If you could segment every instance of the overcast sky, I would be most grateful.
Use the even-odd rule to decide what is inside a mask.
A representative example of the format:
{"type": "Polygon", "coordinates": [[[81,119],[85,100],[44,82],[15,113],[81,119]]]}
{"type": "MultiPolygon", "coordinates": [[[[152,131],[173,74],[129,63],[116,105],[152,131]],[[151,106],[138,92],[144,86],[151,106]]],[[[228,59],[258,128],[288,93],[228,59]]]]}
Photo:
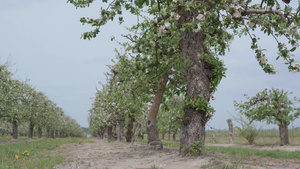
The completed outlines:
{"type": "MultiPolygon", "coordinates": [[[[66,0],[0,0],[0,19],[1,23],[0,32],[0,63],[4,63],[8,59],[16,65],[12,69],[17,70],[16,76],[21,79],[30,79],[30,83],[45,94],[83,127],[88,127],[87,116],[93,100],[91,99],[96,91],[96,87],[99,81],[105,82],[104,72],[108,71],[106,65],[111,64],[111,59],[115,58],[114,48],[118,48],[118,45],[109,39],[113,34],[118,40],[122,40],[119,35],[126,33],[125,29],[116,23],[110,23],[102,28],[98,37],[89,41],[80,39],[81,33],[91,30],[88,26],[82,26],[79,20],[82,16],[93,17],[99,17],[100,2],[95,2],[90,8],[80,9],[76,9],[73,5],[66,3],[66,0]]],[[[217,100],[211,102],[216,111],[214,118],[207,124],[217,129],[227,129],[226,119],[236,114],[233,104],[233,100],[240,100],[244,99],[243,94],[253,95],[267,87],[271,88],[273,87],[293,92],[295,96],[300,97],[300,73],[290,73],[282,60],[275,61],[277,49],[277,43],[272,39],[261,35],[260,45],[268,50],[267,56],[278,72],[276,75],[265,74],[257,62],[254,56],[254,52],[250,50],[250,41],[249,37],[240,38],[236,37],[231,46],[231,50],[226,55],[221,57],[225,62],[227,68],[226,77],[221,82],[215,95],[217,100]]],[[[136,17],[125,20],[127,26],[137,22],[136,17]]],[[[300,49],[294,53],[299,64],[300,61],[300,49]]],[[[300,127],[300,121],[298,118],[293,124],[300,127]]],[[[264,128],[270,128],[277,127],[273,125],[270,126],[264,125],[264,128]]]]}

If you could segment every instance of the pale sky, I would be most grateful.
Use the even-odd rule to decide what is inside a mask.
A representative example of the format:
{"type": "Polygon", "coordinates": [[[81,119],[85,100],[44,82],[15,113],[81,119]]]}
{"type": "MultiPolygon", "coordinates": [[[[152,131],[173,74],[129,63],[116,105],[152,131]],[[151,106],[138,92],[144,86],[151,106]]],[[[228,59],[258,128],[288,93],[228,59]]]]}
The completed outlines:
{"type": "MultiPolygon", "coordinates": [[[[8,59],[15,64],[13,70],[17,69],[16,76],[21,79],[30,79],[29,83],[45,94],[83,127],[88,127],[88,112],[93,101],[92,99],[99,81],[105,82],[104,72],[108,71],[106,65],[112,64],[111,59],[115,58],[114,48],[119,48],[116,42],[112,42],[109,38],[113,35],[119,40],[123,40],[119,34],[126,34],[125,27],[116,23],[110,23],[102,28],[98,37],[89,41],[80,39],[81,33],[91,30],[89,26],[83,26],[79,21],[80,17],[92,17],[94,18],[99,16],[100,2],[95,2],[91,7],[83,9],[77,8],[63,0],[0,0],[0,19],[1,23],[0,32],[0,63],[4,63],[8,59]]],[[[293,96],[300,97],[300,73],[290,73],[282,60],[275,61],[277,49],[277,43],[271,38],[261,36],[260,44],[269,51],[267,56],[278,72],[276,75],[265,74],[254,57],[254,53],[250,48],[250,37],[245,37],[240,40],[237,36],[231,46],[230,52],[221,57],[225,62],[227,68],[226,77],[221,82],[215,95],[217,100],[211,102],[216,111],[214,116],[208,125],[217,129],[227,129],[226,119],[236,114],[233,104],[233,100],[244,100],[244,94],[253,95],[267,87],[270,88],[274,87],[295,93],[293,96]]],[[[127,26],[137,22],[134,16],[130,17],[126,16],[125,21],[127,26]]],[[[299,49],[294,53],[297,61],[300,62],[300,51],[299,49]]],[[[300,128],[300,118],[293,122],[293,125],[300,128]]],[[[264,125],[263,128],[270,128],[277,127],[273,125],[270,126],[264,125]]]]}

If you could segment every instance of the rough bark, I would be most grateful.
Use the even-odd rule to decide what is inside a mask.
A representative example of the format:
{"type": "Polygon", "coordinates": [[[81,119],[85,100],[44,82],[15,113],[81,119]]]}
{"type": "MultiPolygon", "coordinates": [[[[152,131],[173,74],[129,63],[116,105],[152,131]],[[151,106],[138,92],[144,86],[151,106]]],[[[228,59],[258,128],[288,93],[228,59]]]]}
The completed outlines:
{"type": "Polygon", "coordinates": [[[286,121],[282,120],[281,119],[281,124],[279,126],[279,132],[280,136],[281,146],[287,145],[289,144],[288,129],[288,125],[286,121]]]}
{"type": "Polygon", "coordinates": [[[42,128],[40,127],[38,127],[38,138],[41,138],[42,136],[42,128]]]}
{"type": "Polygon", "coordinates": [[[155,146],[159,148],[157,149],[162,149],[163,147],[162,142],[161,145],[158,144],[160,142],[158,132],[156,126],[156,120],[159,110],[160,105],[162,101],[164,92],[165,90],[168,79],[168,73],[166,73],[160,80],[158,84],[156,93],[155,94],[154,99],[151,106],[147,119],[146,123],[146,127],[148,139],[148,144],[152,146],[151,142],[155,142],[155,146]],[[160,145],[158,146],[156,145],[160,145]]]}
{"type": "MultiPolygon", "coordinates": [[[[184,67],[186,75],[187,82],[186,87],[186,98],[192,100],[197,100],[200,94],[202,94],[204,100],[209,101],[210,99],[210,84],[212,76],[211,68],[208,63],[204,62],[200,57],[205,53],[205,49],[204,45],[205,35],[199,32],[189,32],[180,31],[180,39],[182,55],[184,62],[184,67]]],[[[180,141],[180,154],[185,155],[189,152],[190,148],[193,147],[194,143],[199,141],[202,143],[202,147],[198,148],[199,152],[192,155],[198,155],[202,154],[205,140],[205,126],[209,118],[207,115],[208,112],[198,110],[194,107],[189,106],[184,108],[184,118],[182,124],[181,136],[180,141]]],[[[181,17],[179,21],[179,28],[183,24],[191,21],[198,16],[198,11],[194,10],[181,13],[181,17]]]]}
{"type": "Polygon", "coordinates": [[[107,126],[107,140],[109,141],[114,140],[113,135],[113,127],[111,126],[107,126]]]}
{"type": "Polygon", "coordinates": [[[229,129],[229,134],[228,132],[229,140],[229,144],[233,144],[233,139],[234,135],[233,130],[234,132],[233,126],[232,119],[227,119],[227,121],[229,129]]]}
{"type": "Polygon", "coordinates": [[[173,136],[173,141],[176,141],[176,137],[177,131],[174,131],[173,134],[172,138],[173,136]]]}
{"type": "Polygon", "coordinates": [[[18,139],[18,121],[17,120],[13,120],[12,126],[13,124],[13,129],[12,133],[13,139],[18,139]]]}
{"type": "MultiPolygon", "coordinates": [[[[132,140],[133,132],[133,128],[134,122],[135,120],[133,115],[129,115],[129,121],[127,125],[126,138],[126,142],[131,142],[132,140]]],[[[134,113],[134,111],[130,111],[133,113],[134,113]]]]}
{"type": "Polygon", "coordinates": [[[117,140],[117,130],[116,132],[117,126],[116,128],[116,124],[115,122],[112,126],[112,136],[114,140],[117,140]]]}
{"type": "Polygon", "coordinates": [[[137,143],[138,141],[139,136],[140,134],[141,124],[137,122],[135,126],[134,133],[134,140],[133,138],[132,143],[137,143]]]}
{"type": "Polygon", "coordinates": [[[31,122],[29,124],[28,139],[32,139],[33,137],[34,124],[31,122]]]}
{"type": "Polygon", "coordinates": [[[120,117],[118,124],[118,139],[116,140],[121,141],[122,141],[124,136],[124,132],[125,118],[123,115],[122,117],[120,117]]]}

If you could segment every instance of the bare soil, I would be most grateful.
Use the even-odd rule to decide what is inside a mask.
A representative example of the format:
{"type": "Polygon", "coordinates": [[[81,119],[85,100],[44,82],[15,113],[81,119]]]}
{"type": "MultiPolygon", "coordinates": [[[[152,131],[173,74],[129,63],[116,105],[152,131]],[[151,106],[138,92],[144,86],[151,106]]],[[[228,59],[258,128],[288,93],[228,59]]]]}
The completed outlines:
{"type": "MultiPolygon", "coordinates": [[[[149,169],[153,168],[174,169],[178,169],[221,168],[225,167],[250,168],[261,169],[259,168],[278,169],[300,169],[300,160],[287,160],[258,157],[245,157],[216,153],[206,152],[203,156],[197,157],[183,157],[178,154],[178,149],[174,148],[165,148],[162,150],[152,150],[145,144],[139,144],[133,145],[122,142],[112,142],[110,143],[105,140],[101,140],[96,138],[91,138],[87,141],[93,141],[93,143],[69,144],[63,145],[57,150],[50,154],[59,154],[64,155],[67,159],[66,163],[56,166],[57,169],[68,169],[79,168],[83,169],[87,168],[98,169],[149,169]]],[[[271,149],[279,149],[287,151],[295,151],[300,150],[300,146],[286,146],[282,147],[274,146],[273,147],[245,146],[250,148],[271,149]]],[[[232,145],[214,144],[214,146],[240,146],[238,145],[232,145]]]]}

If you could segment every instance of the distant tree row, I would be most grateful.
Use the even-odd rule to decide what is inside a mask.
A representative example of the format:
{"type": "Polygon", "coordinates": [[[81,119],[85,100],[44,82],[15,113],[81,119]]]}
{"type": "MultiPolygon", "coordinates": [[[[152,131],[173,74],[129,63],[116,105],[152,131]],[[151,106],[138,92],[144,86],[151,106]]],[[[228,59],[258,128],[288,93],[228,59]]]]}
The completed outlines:
{"type": "MultiPolygon", "coordinates": [[[[19,126],[22,126],[24,129],[24,125],[28,126],[27,134],[29,138],[33,138],[34,129],[37,128],[38,137],[41,138],[44,130],[46,137],[55,137],[78,136],[84,136],[84,132],[80,127],[75,120],[72,119],[63,112],[62,108],[59,107],[52,101],[43,93],[38,91],[33,87],[25,81],[18,80],[13,78],[13,73],[9,69],[8,64],[0,65],[0,130],[0,134],[11,134],[13,137],[13,139],[18,139],[19,131],[19,126]]],[[[25,130],[22,130],[23,135],[25,130]]]]}

